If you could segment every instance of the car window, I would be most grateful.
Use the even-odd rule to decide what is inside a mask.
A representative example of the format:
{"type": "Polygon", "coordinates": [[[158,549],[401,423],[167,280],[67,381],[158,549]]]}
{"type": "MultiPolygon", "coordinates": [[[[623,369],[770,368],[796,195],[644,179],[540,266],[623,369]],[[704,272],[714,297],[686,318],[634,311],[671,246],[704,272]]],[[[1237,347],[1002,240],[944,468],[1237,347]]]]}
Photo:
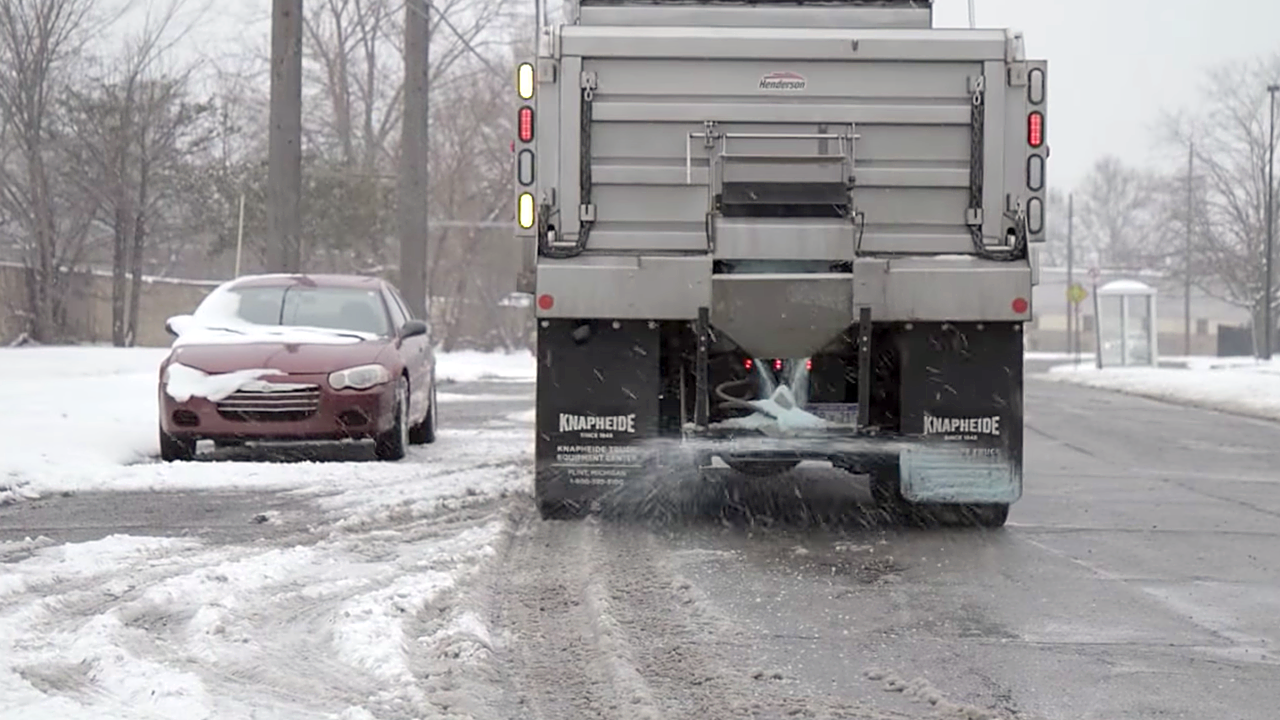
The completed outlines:
{"type": "Polygon", "coordinates": [[[387,307],[395,327],[400,328],[409,319],[408,315],[392,293],[388,291],[385,295],[387,302],[387,307]]]}
{"type": "Polygon", "coordinates": [[[390,288],[391,295],[395,303],[407,319],[415,319],[414,313],[410,310],[397,290],[393,287],[390,288]]]}
{"type": "Polygon", "coordinates": [[[391,326],[386,307],[377,291],[352,288],[331,288],[294,285],[286,287],[249,287],[229,289],[223,292],[211,294],[193,314],[203,322],[248,323],[258,325],[301,326],[372,333],[383,336],[391,334],[391,326]]]}

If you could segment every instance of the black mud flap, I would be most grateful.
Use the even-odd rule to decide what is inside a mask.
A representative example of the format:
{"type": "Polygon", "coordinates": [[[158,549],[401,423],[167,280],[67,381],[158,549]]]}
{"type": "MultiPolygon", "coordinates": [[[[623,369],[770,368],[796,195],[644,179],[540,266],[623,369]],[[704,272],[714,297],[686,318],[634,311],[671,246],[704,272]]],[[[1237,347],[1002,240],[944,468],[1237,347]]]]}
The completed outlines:
{"type": "Polygon", "coordinates": [[[917,324],[899,335],[902,358],[902,434],[918,438],[923,442],[903,449],[898,459],[902,497],[914,503],[1011,504],[1021,498],[1023,453],[1023,340],[1020,325],[1008,323],[951,323],[947,324],[917,324]]]}
{"type": "Polygon", "coordinates": [[[652,476],[660,455],[655,444],[659,429],[660,371],[660,330],[646,321],[551,320],[539,322],[538,353],[535,493],[544,516],[581,514],[602,509],[602,503],[652,476]]]}

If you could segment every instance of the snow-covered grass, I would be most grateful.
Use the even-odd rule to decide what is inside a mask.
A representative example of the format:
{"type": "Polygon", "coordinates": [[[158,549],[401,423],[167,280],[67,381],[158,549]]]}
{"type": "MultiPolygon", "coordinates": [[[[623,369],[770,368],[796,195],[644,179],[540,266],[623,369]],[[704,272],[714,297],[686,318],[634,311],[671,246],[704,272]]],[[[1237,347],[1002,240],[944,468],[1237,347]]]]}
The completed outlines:
{"type": "Polygon", "coordinates": [[[1280,362],[1264,363],[1248,358],[1189,357],[1178,359],[1183,367],[1161,368],[1105,368],[1100,370],[1090,364],[1056,366],[1038,377],[1059,382],[1065,382],[1255,417],[1280,420],[1280,362]]]}
{"type": "MultiPolygon", "coordinates": [[[[9,380],[0,390],[0,403],[7,409],[0,421],[0,501],[47,492],[92,489],[160,489],[168,487],[343,487],[359,486],[344,463],[265,464],[261,463],[193,463],[165,468],[129,465],[158,455],[158,368],[168,348],[118,348],[95,346],[51,346],[0,349],[0,376],[9,380]]],[[[533,379],[534,361],[531,353],[491,354],[470,351],[438,354],[438,379],[462,381],[486,378],[533,379]]],[[[504,456],[527,451],[523,433],[484,433],[453,430],[442,424],[440,443],[467,443],[504,456]]],[[[422,470],[412,463],[391,464],[378,480],[405,479],[422,470]]],[[[461,397],[444,392],[443,402],[462,401],[461,397]]]]}
{"type": "Polygon", "coordinates": [[[440,382],[470,382],[478,380],[521,380],[532,381],[536,375],[536,361],[532,353],[526,351],[510,353],[489,353],[473,351],[460,351],[449,353],[437,353],[437,377],[440,382]]]}

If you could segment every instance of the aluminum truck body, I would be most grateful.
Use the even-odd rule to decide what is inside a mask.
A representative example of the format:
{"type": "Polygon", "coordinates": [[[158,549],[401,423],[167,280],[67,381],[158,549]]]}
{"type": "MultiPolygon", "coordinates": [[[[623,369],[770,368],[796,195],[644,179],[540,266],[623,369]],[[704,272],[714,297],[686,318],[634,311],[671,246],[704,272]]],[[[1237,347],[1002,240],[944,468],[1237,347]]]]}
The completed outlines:
{"type": "Polygon", "coordinates": [[[1021,36],[1007,30],[936,29],[926,0],[861,0],[771,3],[582,0],[564,23],[542,29],[537,55],[519,68],[514,183],[524,266],[518,289],[534,295],[537,321],[537,497],[545,515],[579,512],[689,456],[704,466],[715,456],[743,472],[766,475],[811,458],[871,476],[876,497],[884,502],[973,505],[999,525],[1022,492],[1022,328],[1031,318],[1036,244],[1044,240],[1047,156],[1047,64],[1025,58],[1021,36]]]}

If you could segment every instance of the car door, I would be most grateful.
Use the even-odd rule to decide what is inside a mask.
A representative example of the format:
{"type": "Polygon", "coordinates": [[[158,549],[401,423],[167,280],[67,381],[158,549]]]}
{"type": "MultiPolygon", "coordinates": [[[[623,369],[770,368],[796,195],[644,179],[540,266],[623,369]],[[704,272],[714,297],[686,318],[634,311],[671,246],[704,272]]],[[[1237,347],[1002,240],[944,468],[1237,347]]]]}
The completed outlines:
{"type": "MultiPolygon", "coordinates": [[[[429,333],[406,339],[402,344],[400,352],[409,374],[411,391],[410,414],[415,423],[425,416],[430,399],[432,362],[431,337],[429,333]]],[[[393,286],[388,285],[384,288],[388,306],[398,330],[404,323],[413,318],[406,305],[393,286]]]]}

